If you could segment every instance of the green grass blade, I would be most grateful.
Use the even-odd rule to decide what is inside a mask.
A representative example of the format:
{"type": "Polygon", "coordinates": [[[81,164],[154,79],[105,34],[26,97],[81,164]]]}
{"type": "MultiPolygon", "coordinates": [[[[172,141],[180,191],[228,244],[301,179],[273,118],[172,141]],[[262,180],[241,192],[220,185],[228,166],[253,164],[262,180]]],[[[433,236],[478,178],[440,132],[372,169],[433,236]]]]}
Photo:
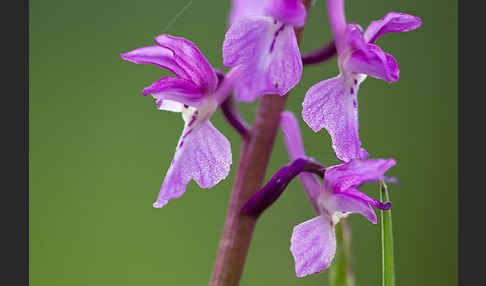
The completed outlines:
{"type": "Polygon", "coordinates": [[[343,218],[335,227],[336,243],[336,253],[330,269],[330,286],[354,286],[354,276],[352,272],[351,265],[351,235],[350,230],[347,219],[343,218]]]}
{"type": "MultiPolygon", "coordinates": [[[[393,255],[393,245],[392,222],[392,214],[391,209],[386,211],[382,210],[381,213],[381,227],[382,249],[382,286],[394,286],[395,284],[394,260],[393,255]]],[[[382,179],[380,182],[380,197],[381,201],[390,201],[388,192],[387,187],[382,179]]]]}

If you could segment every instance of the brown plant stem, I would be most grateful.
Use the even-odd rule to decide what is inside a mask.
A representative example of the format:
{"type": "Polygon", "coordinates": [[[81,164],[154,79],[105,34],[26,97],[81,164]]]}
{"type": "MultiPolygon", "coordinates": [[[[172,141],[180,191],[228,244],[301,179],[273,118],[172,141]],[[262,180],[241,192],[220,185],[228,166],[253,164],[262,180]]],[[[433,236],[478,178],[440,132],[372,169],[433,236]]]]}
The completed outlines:
{"type": "MultiPolygon", "coordinates": [[[[255,120],[247,136],[243,138],[242,148],[235,181],[228,208],[224,228],[210,282],[211,286],[227,286],[238,285],[241,276],[257,218],[242,214],[240,211],[245,202],[261,188],[276,135],[279,127],[280,115],[284,108],[287,96],[273,95],[264,95],[259,103],[255,120]]],[[[302,28],[296,29],[297,40],[300,39],[302,28]]],[[[302,1],[308,10],[311,0],[302,1]]]]}

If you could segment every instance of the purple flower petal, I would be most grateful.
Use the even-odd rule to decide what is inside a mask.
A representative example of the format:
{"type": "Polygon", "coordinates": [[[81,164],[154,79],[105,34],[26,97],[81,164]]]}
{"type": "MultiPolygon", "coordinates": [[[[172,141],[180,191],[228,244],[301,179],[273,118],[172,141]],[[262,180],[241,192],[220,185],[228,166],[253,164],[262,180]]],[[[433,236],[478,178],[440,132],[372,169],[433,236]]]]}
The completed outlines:
{"type": "Polygon", "coordinates": [[[369,153],[367,152],[368,151],[362,148],[360,154],[360,159],[362,159],[363,160],[368,158],[369,157],[369,153]]]}
{"type": "Polygon", "coordinates": [[[268,4],[265,8],[266,13],[276,19],[286,24],[292,25],[296,27],[301,27],[305,24],[305,20],[307,15],[306,9],[301,0],[268,0],[268,4]]]}
{"type": "Polygon", "coordinates": [[[248,61],[254,58],[254,55],[257,51],[257,45],[255,44],[262,40],[260,35],[264,35],[271,27],[270,22],[270,18],[266,17],[253,16],[249,16],[241,19],[236,22],[230,27],[225,35],[225,39],[223,43],[223,63],[225,66],[232,67],[237,65],[240,63],[248,61]]]}
{"type": "Polygon", "coordinates": [[[353,52],[348,56],[343,64],[344,68],[348,71],[360,74],[365,74],[389,82],[397,81],[399,77],[399,68],[394,58],[389,54],[384,52],[377,46],[373,44],[366,44],[365,48],[353,52]]]}
{"type": "Polygon", "coordinates": [[[301,54],[298,45],[296,36],[294,30],[291,26],[286,25],[278,34],[278,30],[274,32],[273,52],[271,44],[270,49],[270,55],[271,59],[268,71],[270,84],[274,85],[280,95],[286,95],[300,80],[302,73],[303,66],[301,58],[301,54]]]}
{"type": "Polygon", "coordinates": [[[180,104],[185,104],[190,106],[197,107],[199,106],[204,96],[196,85],[190,81],[186,79],[171,77],[162,78],[143,90],[143,95],[145,96],[151,93],[153,97],[157,100],[156,103],[159,109],[174,111],[179,111],[180,104]],[[180,103],[179,105],[174,105],[173,101],[180,103]],[[168,103],[164,101],[170,101],[168,103]]]}
{"type": "Polygon", "coordinates": [[[376,181],[383,177],[386,171],[395,165],[396,163],[394,159],[370,159],[368,160],[352,160],[344,164],[330,167],[326,169],[324,181],[325,179],[326,186],[337,192],[341,192],[350,189],[358,188],[360,186],[364,183],[372,181],[376,181]]]}
{"type": "Polygon", "coordinates": [[[328,18],[333,34],[337,52],[338,56],[345,52],[346,44],[345,36],[346,24],[345,14],[344,7],[344,0],[328,0],[327,3],[328,18]]]}
{"type": "Polygon", "coordinates": [[[373,206],[378,209],[383,210],[387,210],[391,208],[391,202],[382,202],[374,199],[370,197],[356,189],[347,189],[349,190],[339,192],[340,194],[344,194],[350,196],[354,196],[352,197],[358,198],[364,201],[371,206],[373,206]]]}
{"type": "Polygon", "coordinates": [[[326,209],[330,210],[333,212],[341,212],[349,214],[356,213],[362,214],[366,218],[375,225],[377,223],[377,219],[376,215],[374,211],[370,206],[370,202],[361,197],[362,193],[356,190],[347,190],[349,191],[333,193],[332,194],[325,203],[326,205],[326,209]]]}
{"type": "Polygon", "coordinates": [[[403,13],[390,12],[381,19],[376,21],[372,21],[364,33],[364,37],[367,43],[374,43],[381,35],[392,32],[394,33],[401,32],[405,32],[409,31],[414,30],[421,26],[421,19],[415,16],[403,13]]]}
{"type": "Polygon", "coordinates": [[[219,107],[228,97],[232,95],[235,86],[238,81],[240,80],[241,70],[239,66],[238,66],[233,68],[228,72],[227,72],[223,79],[220,81],[218,86],[216,90],[211,96],[216,102],[219,107]]]}
{"type": "Polygon", "coordinates": [[[275,22],[269,17],[246,17],[234,23],[230,28],[226,34],[223,46],[223,53],[224,65],[232,67],[237,65],[241,65],[241,77],[235,87],[236,100],[250,102],[264,94],[272,94],[276,93],[283,95],[296,85],[300,79],[302,72],[302,62],[294,30],[291,26],[285,25],[279,22],[275,22]]]}
{"type": "Polygon", "coordinates": [[[139,64],[153,64],[159,66],[172,72],[176,75],[182,78],[189,79],[189,77],[186,73],[176,62],[173,57],[173,51],[163,48],[159,46],[150,46],[148,47],[142,47],[126,53],[119,55],[125,60],[139,64]]]}
{"type": "Polygon", "coordinates": [[[284,140],[286,144],[289,155],[291,160],[296,160],[296,159],[305,157],[305,154],[301,135],[297,120],[292,112],[288,111],[283,111],[281,115],[280,123],[282,132],[284,136],[284,140]]]}
{"type": "Polygon", "coordinates": [[[216,89],[218,82],[217,76],[213,68],[204,56],[194,44],[186,39],[165,34],[156,37],[155,42],[162,47],[170,50],[173,52],[175,61],[188,75],[191,80],[197,85],[198,85],[203,93],[211,93],[216,89]]]}
{"type": "Polygon", "coordinates": [[[290,250],[294,258],[295,264],[296,277],[302,277],[322,271],[328,268],[335,255],[336,245],[334,228],[331,224],[331,221],[325,219],[324,216],[319,216],[302,223],[294,227],[291,239],[291,245],[290,250]]]}
{"type": "Polygon", "coordinates": [[[230,25],[243,18],[247,16],[264,16],[265,1],[259,0],[233,0],[229,18],[230,25]]]}
{"type": "Polygon", "coordinates": [[[352,51],[357,50],[362,50],[367,51],[367,47],[366,49],[367,44],[363,36],[363,32],[361,28],[361,27],[356,24],[352,23],[353,24],[348,24],[346,27],[345,34],[346,44],[348,48],[352,51]]]}
{"type": "Polygon", "coordinates": [[[358,81],[351,80],[351,83],[347,83],[342,75],[314,84],[307,92],[303,104],[302,116],[305,122],[316,132],[324,127],[329,133],[331,137],[334,150],[338,159],[345,162],[359,157],[363,154],[358,133],[358,116],[357,103],[358,81]]]}
{"type": "MultiPolygon", "coordinates": [[[[299,158],[304,158],[306,157],[303,146],[302,139],[298,124],[296,119],[292,112],[288,111],[284,111],[281,115],[280,123],[286,146],[291,160],[293,161],[299,158]]],[[[315,210],[318,211],[317,202],[322,189],[320,180],[314,174],[303,172],[298,175],[300,181],[303,186],[305,191],[315,210]]]]}
{"type": "Polygon", "coordinates": [[[219,132],[209,121],[206,120],[196,125],[190,126],[187,124],[181,137],[173,160],[166,175],[156,202],[154,203],[154,207],[159,208],[163,207],[169,200],[180,197],[185,191],[188,182],[192,179],[197,182],[201,188],[211,188],[228,175],[232,161],[231,147],[229,142],[224,135],[219,132]]]}

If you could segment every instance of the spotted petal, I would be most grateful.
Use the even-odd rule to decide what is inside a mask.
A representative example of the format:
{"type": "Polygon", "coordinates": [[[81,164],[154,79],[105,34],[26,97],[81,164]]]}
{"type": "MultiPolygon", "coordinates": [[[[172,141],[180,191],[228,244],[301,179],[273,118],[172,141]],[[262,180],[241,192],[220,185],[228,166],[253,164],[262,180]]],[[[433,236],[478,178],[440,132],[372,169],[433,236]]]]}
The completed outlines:
{"type": "Polygon", "coordinates": [[[234,23],[226,33],[223,45],[223,62],[225,66],[234,67],[232,66],[241,65],[241,77],[235,87],[235,92],[236,98],[240,101],[250,102],[264,94],[277,94],[284,95],[297,84],[300,79],[302,72],[302,62],[294,30],[291,26],[275,21],[269,17],[264,17],[248,16],[234,23]]]}
{"type": "Polygon", "coordinates": [[[291,239],[291,245],[290,250],[294,258],[295,264],[295,270],[297,277],[302,277],[322,271],[328,268],[335,255],[336,245],[334,228],[331,224],[331,221],[324,218],[324,216],[318,216],[294,227],[291,239]]]}
{"type": "Polygon", "coordinates": [[[202,188],[211,188],[228,175],[232,161],[232,157],[230,144],[226,137],[222,134],[207,120],[195,125],[187,124],[179,141],[175,155],[170,167],[166,175],[156,202],[154,203],[154,207],[159,208],[163,207],[169,200],[180,197],[185,191],[187,185],[192,178],[202,188]]]}
{"type": "Polygon", "coordinates": [[[357,103],[358,81],[351,80],[351,83],[346,82],[343,75],[339,76],[317,83],[308,90],[305,96],[303,104],[302,116],[305,122],[316,132],[323,128],[327,130],[331,137],[334,150],[339,160],[346,162],[355,158],[359,158],[367,153],[361,149],[358,131],[358,116],[357,103]]]}

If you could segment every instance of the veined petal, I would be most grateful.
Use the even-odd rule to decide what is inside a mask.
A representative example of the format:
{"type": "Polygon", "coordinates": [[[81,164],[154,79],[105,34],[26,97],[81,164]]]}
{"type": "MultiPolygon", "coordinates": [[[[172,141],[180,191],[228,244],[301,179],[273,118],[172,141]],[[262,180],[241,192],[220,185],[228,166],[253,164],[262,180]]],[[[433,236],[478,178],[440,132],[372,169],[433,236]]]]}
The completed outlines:
{"type": "Polygon", "coordinates": [[[232,67],[237,65],[241,65],[241,77],[235,87],[235,92],[236,98],[240,101],[244,101],[251,102],[261,95],[277,93],[283,95],[296,85],[300,79],[302,72],[302,62],[296,39],[295,33],[292,27],[276,21],[269,17],[260,17],[248,16],[234,23],[230,28],[226,34],[223,46],[223,59],[224,65],[232,67]]]}
{"type": "Polygon", "coordinates": [[[155,42],[162,47],[171,50],[175,61],[186,73],[193,82],[200,87],[202,93],[212,92],[216,89],[218,82],[217,76],[214,70],[202,53],[198,49],[195,44],[186,39],[165,34],[155,37],[155,42]]]}
{"type": "Polygon", "coordinates": [[[339,76],[317,83],[308,90],[305,96],[303,104],[302,116],[305,122],[316,132],[324,127],[330,134],[334,151],[339,160],[346,162],[352,159],[358,158],[366,153],[362,151],[358,133],[358,120],[357,97],[359,81],[351,78],[350,83],[346,82],[344,76],[340,75],[339,76]]]}
{"type": "Polygon", "coordinates": [[[176,75],[182,78],[188,79],[189,78],[185,71],[177,64],[173,57],[173,53],[171,50],[158,46],[150,46],[148,47],[142,47],[126,53],[119,55],[125,60],[139,64],[153,64],[161,67],[170,71],[176,75]]]}
{"type": "Polygon", "coordinates": [[[262,40],[261,36],[268,33],[271,27],[271,19],[267,17],[255,16],[247,16],[233,23],[226,33],[224,42],[223,43],[223,63],[225,66],[232,67],[242,63],[247,62],[254,58],[255,54],[260,48],[258,45],[262,40]]]}
{"type": "Polygon", "coordinates": [[[306,9],[301,0],[267,0],[268,3],[265,9],[266,13],[276,19],[286,24],[292,25],[296,27],[300,27],[304,25],[307,14],[306,9]]]}
{"type": "Polygon", "coordinates": [[[199,106],[204,97],[197,86],[192,82],[186,79],[171,77],[162,78],[143,90],[143,95],[145,96],[151,93],[153,97],[157,100],[156,103],[159,109],[173,111],[181,111],[180,106],[184,104],[195,107],[199,106]]]}
{"type": "Polygon", "coordinates": [[[166,175],[156,202],[154,203],[154,207],[159,208],[163,207],[169,200],[180,197],[185,191],[188,182],[192,179],[197,182],[201,188],[211,188],[228,175],[232,161],[231,147],[229,142],[224,135],[219,132],[208,120],[206,120],[197,125],[186,124],[183,134],[180,138],[174,158],[166,175]]]}
{"type": "Polygon", "coordinates": [[[343,65],[347,71],[356,73],[365,74],[389,82],[397,81],[399,77],[399,68],[394,58],[389,54],[382,51],[381,48],[373,44],[366,44],[365,48],[352,52],[346,59],[343,65]]]}
{"type": "Polygon", "coordinates": [[[277,30],[274,34],[274,41],[270,47],[270,53],[271,61],[268,69],[270,84],[276,87],[280,95],[284,95],[290,91],[300,80],[302,73],[303,66],[301,56],[296,37],[293,27],[286,24],[279,34],[277,30]]]}
{"type": "Polygon", "coordinates": [[[291,245],[290,250],[294,258],[295,264],[295,270],[297,277],[302,277],[322,271],[328,268],[335,255],[336,245],[334,227],[324,216],[319,216],[302,223],[294,227],[291,239],[291,245]]]}
{"type": "Polygon", "coordinates": [[[376,225],[377,219],[376,215],[374,211],[369,204],[369,202],[357,194],[353,194],[356,192],[362,194],[362,193],[356,190],[349,191],[344,192],[340,192],[334,193],[324,202],[327,210],[332,214],[335,212],[345,213],[348,214],[357,213],[361,214],[371,222],[376,225]]]}
{"type": "Polygon", "coordinates": [[[366,30],[364,34],[365,41],[369,43],[373,43],[382,35],[388,33],[406,32],[409,31],[414,30],[421,26],[421,18],[404,13],[390,12],[381,19],[376,21],[372,21],[366,30]]]}
{"type": "Polygon", "coordinates": [[[358,188],[360,186],[364,183],[372,181],[376,181],[383,177],[387,170],[394,166],[396,163],[394,159],[370,159],[368,160],[352,160],[344,164],[330,167],[326,169],[324,180],[327,187],[332,189],[337,192],[341,192],[350,189],[358,188]]]}
{"type": "Polygon", "coordinates": [[[264,16],[265,1],[259,0],[233,0],[229,18],[230,25],[243,18],[247,16],[264,16]]]}

